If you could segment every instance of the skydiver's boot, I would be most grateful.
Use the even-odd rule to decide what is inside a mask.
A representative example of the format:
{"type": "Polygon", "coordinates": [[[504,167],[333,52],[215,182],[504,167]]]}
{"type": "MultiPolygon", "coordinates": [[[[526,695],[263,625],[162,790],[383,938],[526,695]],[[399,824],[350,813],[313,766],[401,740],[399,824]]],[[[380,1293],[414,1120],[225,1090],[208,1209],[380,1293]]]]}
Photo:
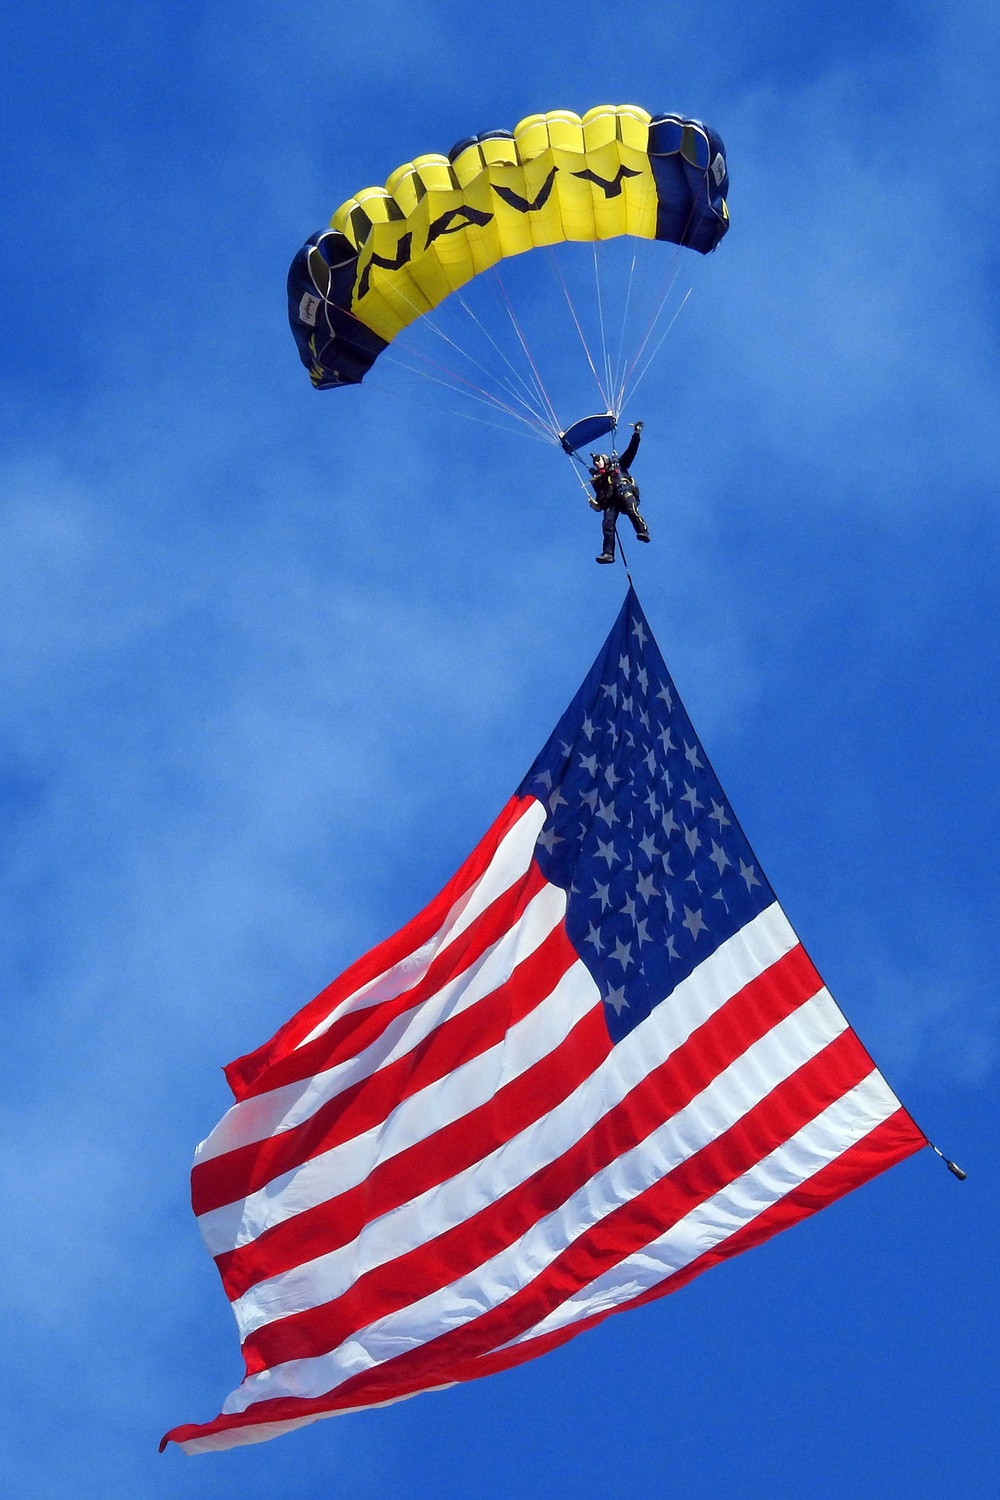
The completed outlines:
{"type": "Polygon", "coordinates": [[[595,558],[596,562],[600,564],[613,564],[615,560],[614,555],[607,552],[604,552],[595,558]]]}

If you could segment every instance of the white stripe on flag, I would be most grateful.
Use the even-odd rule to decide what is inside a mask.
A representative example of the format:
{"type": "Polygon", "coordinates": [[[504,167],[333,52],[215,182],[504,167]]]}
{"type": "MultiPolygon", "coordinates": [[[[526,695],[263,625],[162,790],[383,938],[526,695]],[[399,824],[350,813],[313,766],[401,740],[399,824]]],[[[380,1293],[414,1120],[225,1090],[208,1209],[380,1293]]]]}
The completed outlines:
{"type": "MultiPolygon", "coordinates": [[[[390,1024],[368,1051],[298,1082],[236,1102],[195,1152],[195,1164],[211,1160],[239,1148],[296,1127],[326,1101],[391,1058],[381,1055],[381,1049],[399,1039],[415,1044],[422,1038],[414,1014],[406,1013],[390,1024]]],[[[537,834],[544,820],[545,808],[533,801],[505,837],[478,883],[462,899],[458,916],[454,907],[439,930],[420,948],[336,1006],[306,1041],[321,1035],[339,1017],[356,1008],[372,1008],[399,995],[419,984],[433,961],[494,900],[508,890],[526,871],[537,834]]],[[[480,997],[477,991],[466,1003],[480,997]]],[[[460,975],[452,988],[462,984],[460,975]]]]}
{"type": "Polygon", "coordinates": [[[724,1241],[852,1147],[900,1108],[899,1101],[875,1070],[783,1144],[711,1198],[705,1200],[662,1235],[565,1300],[535,1326],[502,1347],[511,1347],[539,1338],[598,1313],[619,1307],[642,1295],[724,1241]]]}
{"type": "MultiPolygon", "coordinates": [[[[198,1222],[207,1247],[214,1256],[254,1240],[260,1233],[327,1199],[333,1182],[339,1194],[365,1180],[377,1162],[387,1160],[493,1097],[498,1087],[527,1069],[556,1046],[579,1017],[599,999],[596,985],[581,963],[576,965],[587,983],[585,1003],[573,994],[574,1005],[549,1015],[553,1007],[542,1001],[538,1022],[532,1013],[511,1028],[504,1040],[397,1105],[387,1120],[290,1170],[247,1197],[201,1215],[198,1222]]],[[[401,1030],[387,1056],[379,1056],[383,1038],[363,1055],[367,1077],[389,1062],[412,1051],[445,1019],[469,1008],[504,983],[518,962],[523,962],[557,926],[565,911],[565,892],[547,885],[528,907],[522,919],[481,961],[401,1020],[401,1030]]],[[[557,992],[562,1002],[568,993],[560,987],[557,992]]]]}
{"type": "Polygon", "coordinates": [[[462,934],[490,903],[506,892],[524,873],[530,864],[535,844],[547,816],[547,809],[536,801],[529,806],[503,838],[483,875],[453,906],[441,928],[418,950],[344,1000],[297,1045],[302,1046],[323,1034],[336,1019],[350,1010],[377,1005],[398,995],[419,981],[438,952],[462,934]]]}
{"type": "MultiPolygon", "coordinates": [[[[627,1204],[729,1128],[778,1085],[845,1030],[847,1021],[824,990],[757,1041],[675,1116],[597,1174],[555,1211],[536,1222],[521,1238],[463,1278],[357,1332],[339,1349],[313,1359],[290,1361],[244,1381],[240,1410],[269,1394],[288,1393],[322,1395],[355,1372],[360,1349],[369,1368],[463,1324],[501,1304],[545,1270],[565,1248],[622,1204],[627,1204]]],[[[263,1283],[241,1298],[242,1308],[254,1314],[254,1327],[303,1307],[316,1306],[342,1293],[365,1267],[352,1274],[349,1254],[340,1258],[340,1277],[329,1277],[329,1264],[305,1266],[289,1276],[274,1278],[274,1306],[263,1283]]],[[[451,1194],[452,1182],[389,1218],[380,1235],[381,1264],[440,1233],[438,1198],[451,1194]]],[[[481,1207],[478,1174],[472,1172],[453,1217],[456,1224],[481,1207]]],[[[490,1186],[497,1197],[513,1178],[507,1170],[509,1147],[498,1153],[490,1186]]]]}
{"type": "MultiPolygon", "coordinates": [[[[461,1069],[401,1103],[388,1121],[284,1174],[244,1199],[201,1215],[198,1222],[209,1252],[216,1255],[253,1241],[265,1230],[323,1202],[364,1180],[375,1165],[462,1116],[496,1092],[496,1060],[486,1053],[461,1069]]],[[[702,965],[676,988],[669,1004],[659,1006],[617,1046],[611,1058],[586,1085],[586,1095],[592,1102],[580,1134],[666,1058],[727,1001],[797,944],[795,935],[776,902],[716,950],[702,965]]],[[[531,1014],[510,1033],[525,1038],[523,1055],[504,1060],[504,1081],[517,1075],[520,1060],[526,1068],[549,1050],[549,1002],[541,1003],[538,1019],[543,1029],[537,1035],[531,1014]]],[[[577,976],[580,991],[558,988],[559,1004],[571,993],[572,1014],[566,1018],[571,1026],[598,998],[594,981],[581,963],[568,972],[577,976]]],[[[572,1121],[578,1102],[557,1107],[538,1130],[551,1126],[555,1140],[563,1140],[562,1118],[572,1121]]],[[[555,1028],[556,1045],[570,1027],[555,1028]]],[[[539,902],[553,886],[534,899],[539,902]]]]}

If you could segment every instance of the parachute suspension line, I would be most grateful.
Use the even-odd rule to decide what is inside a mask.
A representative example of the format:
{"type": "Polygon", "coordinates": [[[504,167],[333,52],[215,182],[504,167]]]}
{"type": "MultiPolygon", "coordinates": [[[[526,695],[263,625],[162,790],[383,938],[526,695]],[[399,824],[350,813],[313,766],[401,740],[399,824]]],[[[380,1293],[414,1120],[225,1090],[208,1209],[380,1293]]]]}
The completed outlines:
{"type": "MultiPolygon", "coordinates": [[[[511,392],[530,415],[526,417],[512,408],[494,393],[438,363],[417,348],[410,348],[406,350],[410,356],[422,360],[450,378],[436,382],[453,388],[459,395],[470,396],[470,391],[478,392],[478,399],[499,409],[521,421],[541,428],[548,437],[556,438],[557,434],[551,430],[543,410],[539,406],[530,387],[526,387],[531,401],[527,402],[511,392]]],[[[477,361],[432,318],[421,310],[415,302],[402,291],[403,298],[418,315],[421,327],[427,327],[447,345],[476,368],[490,380],[497,380],[492,372],[477,361]]],[[[423,370],[410,370],[414,374],[427,376],[423,370]]]]}
{"type": "MultiPolygon", "coordinates": [[[[621,320],[621,326],[613,378],[611,388],[613,392],[619,392],[619,382],[624,390],[624,381],[622,377],[625,366],[625,341],[637,260],[637,242],[633,241],[631,261],[621,320]]],[[[620,413],[621,405],[620,400],[615,412],[620,413]]]]}
{"type": "Polygon", "coordinates": [[[655,295],[653,301],[653,309],[645,335],[635,355],[624,376],[619,394],[619,402],[623,401],[625,390],[660,317],[675,284],[680,271],[682,248],[692,221],[695,209],[693,202],[684,229],[678,240],[661,285],[662,291],[655,295]]]}
{"type": "Polygon", "coordinates": [[[602,400],[607,410],[611,410],[610,384],[605,390],[598,372],[581,325],[566,282],[551,245],[549,255],[554,274],[560,285],[583,348],[602,400]]]}
{"type": "Polygon", "coordinates": [[[523,331],[519,323],[505,285],[495,265],[492,269],[494,289],[498,293],[528,364],[537,394],[548,413],[548,420],[553,438],[558,442],[561,425],[523,331]]]}
{"type": "Polygon", "coordinates": [[[495,265],[492,269],[496,284],[499,289],[509,318],[530,366],[537,388],[548,411],[551,419],[551,430],[553,437],[557,440],[562,429],[554,408],[515,314],[503,281],[495,265]]]}
{"type": "Polygon", "coordinates": [[[578,454],[574,452],[566,455],[588,502],[593,498],[589,481],[590,471],[586,464],[580,459],[578,454]]]}
{"type": "MultiPolygon", "coordinates": [[[[402,371],[443,387],[455,394],[459,395],[509,417],[525,427],[529,435],[549,444],[555,441],[547,428],[536,427],[527,417],[489,397],[480,397],[455,385],[453,381],[437,377],[404,362],[390,358],[388,361],[402,371]]],[[[463,413],[471,419],[476,420],[470,413],[463,413]]],[[[509,427],[501,430],[510,431],[509,427]]]]}
{"type": "Polygon", "coordinates": [[[654,331],[678,278],[681,266],[679,246],[670,262],[667,273],[653,300],[653,308],[647,326],[636,351],[625,371],[618,394],[619,404],[624,401],[624,393],[654,331]]]}
{"type": "MultiPolygon", "coordinates": [[[[502,377],[497,375],[478,360],[460,344],[445,335],[441,334],[453,348],[488,380],[492,381],[528,412],[535,420],[545,423],[545,417],[531,388],[525,385],[527,400],[511,385],[502,377]]],[[[498,398],[484,388],[476,387],[484,390],[485,394],[499,405],[505,405],[498,398]]],[[[432,331],[441,332],[431,322],[432,331]]]]}
{"type": "MultiPolygon", "coordinates": [[[[427,327],[490,380],[494,380],[504,388],[502,383],[493,373],[480,363],[455,340],[440,327],[437,322],[426,313],[422,314],[416,303],[403,292],[403,297],[410,307],[421,316],[421,326],[427,327]]],[[[442,366],[436,366],[457,381],[479,391],[483,398],[492,401],[504,410],[510,409],[490,392],[478,386],[442,366]]],[[[543,411],[539,409],[529,388],[531,400],[525,403],[514,391],[508,392],[517,399],[536,420],[547,426],[543,411]]],[[[411,350],[410,353],[433,364],[428,358],[417,350],[411,350]]]]}
{"type": "MultiPolygon", "coordinates": [[[[394,400],[414,403],[436,413],[448,409],[448,414],[488,426],[509,435],[511,429],[496,422],[491,422],[468,411],[442,408],[429,400],[421,400],[409,391],[405,392],[387,387],[382,387],[382,394],[394,400]]],[[[449,381],[438,380],[395,359],[390,359],[392,363],[409,374],[431,380],[452,390],[457,390],[449,381]]],[[[527,436],[548,446],[552,446],[555,442],[547,428],[542,432],[529,428],[527,436]]],[[[516,413],[511,413],[517,420],[524,421],[527,427],[527,419],[522,418],[516,413]]],[[[387,358],[384,354],[380,363],[385,363],[387,358]]],[[[468,392],[458,391],[460,395],[466,396],[468,392]]]]}
{"type": "Polygon", "coordinates": [[[590,499],[589,479],[590,471],[588,467],[575,451],[567,455],[585,495],[590,499]],[[576,468],[577,464],[579,468],[579,474],[576,468]]]}
{"type": "Polygon", "coordinates": [[[473,381],[439,363],[418,349],[408,349],[404,352],[409,358],[418,360],[438,373],[434,375],[411,364],[395,355],[386,353],[382,359],[414,374],[448,387],[458,394],[494,407],[530,426],[536,426],[548,432],[548,426],[529,409],[529,415],[525,416],[499,397],[496,393],[478,385],[473,381]]]}
{"type": "Polygon", "coordinates": [[[653,363],[667,337],[680,315],[687,301],[692,294],[693,288],[689,288],[677,309],[657,343],[631,388],[631,394],[633,395],[653,363]]]}
{"type": "MultiPolygon", "coordinates": [[[[544,422],[544,413],[538,407],[537,394],[508,356],[497,340],[469,305],[461,294],[455,293],[455,300],[464,311],[506,365],[524,394],[519,396],[513,385],[505,378],[494,376],[497,382],[540,420],[544,422]]],[[[486,374],[491,373],[480,366],[486,374]]]]}
{"type": "Polygon", "coordinates": [[[410,350],[411,357],[420,359],[443,374],[434,375],[387,353],[383,355],[383,361],[444,387],[469,399],[499,410],[528,427],[533,434],[544,434],[545,441],[556,441],[548,425],[535,415],[526,416],[498,398],[494,393],[487,391],[417,351],[410,350]]]}
{"type": "MultiPolygon", "coordinates": [[[[480,425],[484,425],[510,435],[510,429],[497,422],[491,422],[470,412],[458,410],[452,410],[447,414],[457,416],[475,422],[480,425]]],[[[536,441],[543,443],[549,448],[557,442],[547,430],[543,433],[529,429],[527,436],[536,441]]]]}
{"type": "Polygon", "coordinates": [[[592,246],[598,316],[602,351],[602,357],[608,395],[608,411],[612,410],[610,403],[610,398],[613,388],[611,364],[607,344],[602,293],[601,286],[597,243],[593,241],[592,246]]]}

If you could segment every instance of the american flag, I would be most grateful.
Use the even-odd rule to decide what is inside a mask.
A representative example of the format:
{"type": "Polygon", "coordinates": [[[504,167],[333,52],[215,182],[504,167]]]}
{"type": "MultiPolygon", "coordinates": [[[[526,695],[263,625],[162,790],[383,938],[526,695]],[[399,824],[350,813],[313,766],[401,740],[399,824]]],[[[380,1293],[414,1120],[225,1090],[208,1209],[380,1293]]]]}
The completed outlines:
{"type": "Polygon", "coordinates": [[[501,1370],[549,1350],[610,1315],[673,1291],[720,1260],[756,1245],[927,1144],[832,1000],[777,903],[697,738],[631,588],[612,632],[578,693],[502,814],[444,890],[406,927],[360,959],[259,1049],[226,1069],[237,1102],[198,1150],[192,1176],[193,1206],[237,1319],[247,1374],[214,1421],[175,1428],[165,1438],[192,1452],[256,1442],[340,1412],[376,1406],[501,1370]]]}

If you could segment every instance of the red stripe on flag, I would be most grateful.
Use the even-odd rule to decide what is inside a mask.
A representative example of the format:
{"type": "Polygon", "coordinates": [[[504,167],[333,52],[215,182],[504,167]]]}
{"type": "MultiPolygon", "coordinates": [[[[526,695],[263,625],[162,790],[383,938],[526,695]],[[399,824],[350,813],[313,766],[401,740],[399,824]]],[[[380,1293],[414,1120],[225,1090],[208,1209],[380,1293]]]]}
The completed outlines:
{"type": "Polygon", "coordinates": [[[345,1294],[332,1301],[263,1325],[245,1340],[243,1348],[248,1374],[282,1361],[328,1351],[362,1327],[456,1280],[517,1240],[536,1222],[552,1212],[619,1156],[632,1149],[686,1105],[772,1027],[812,997],[822,984],[801,948],[794,949],[725,1004],[561,1156],[539,1168],[521,1184],[454,1227],[359,1278],[345,1294]]]}
{"type": "MultiPolygon", "coordinates": [[[[278,1030],[267,1043],[227,1065],[225,1075],[238,1101],[262,1084],[263,1074],[299,1046],[334,1007],[425,944],[440,929],[455,903],[478,882],[495,856],[498,845],[536,799],[514,796],[464,863],[433,900],[407,924],[376,947],[368,951],[278,1030]]],[[[262,1085],[271,1088],[269,1080],[262,1085]]]]}
{"type": "Polygon", "coordinates": [[[533,862],[454,939],[442,938],[442,946],[418,981],[390,999],[349,1011],[337,1018],[319,1035],[274,1064],[247,1093],[247,1098],[310,1079],[336,1063],[347,1061],[374,1043],[395,1019],[428,999],[470,967],[517,923],[532,899],[546,885],[545,878],[533,862]]]}
{"type": "Polygon", "coordinates": [[[568,1246],[529,1284],[487,1312],[357,1376],[351,1376],[336,1389],[336,1407],[393,1399],[401,1385],[430,1386],[450,1381],[452,1365],[504,1345],[538,1323],[570,1295],[661,1234],[701,1202],[715,1194],[785,1142],[826,1107],[868,1075],[871,1063],[853,1034],[848,1030],[771,1092],[740,1121],[630,1202],[623,1203],[568,1246]]]}
{"type": "MultiPolygon", "coordinates": [[[[405,1056],[337,1093],[298,1126],[193,1165],[191,1181],[192,1205],[197,1216],[236,1202],[309,1159],[380,1122],[370,1112],[351,1114],[351,1107],[359,1100],[377,1097],[376,1079],[383,1075],[401,1079],[420,1069],[422,1058],[427,1072],[424,1084],[433,1080],[433,1053],[427,1062],[428,1042],[445,1030],[446,1022],[405,1056]]],[[[325,1057],[312,1060],[308,1072],[341,1063],[373,1043],[395,1017],[424,1003],[483,956],[490,947],[507,934],[547,882],[533,863],[522,879],[489,906],[456,941],[434,960],[421,982],[410,991],[381,1006],[344,1019],[355,1024],[350,1046],[345,1048],[336,1023],[315,1045],[324,1044],[325,1057]]],[[[383,1091],[386,1104],[381,1119],[405,1096],[383,1091]]],[[[466,1016],[454,1017],[457,1035],[466,1016]]],[[[506,1006],[513,1004],[508,990],[506,1006]]],[[[478,1015],[478,1003],[469,1013],[478,1015]]]]}
{"type": "Polygon", "coordinates": [[[256,1240],[215,1258],[227,1293],[233,1301],[255,1284],[351,1243],[368,1223],[458,1174],[551,1111],[588,1078],[612,1049],[600,1003],[577,1023],[560,1046],[495,1093],[493,1098],[414,1145],[379,1163],[362,1183],[263,1232],[256,1240]]]}
{"type": "Polygon", "coordinates": [[[474,1379],[512,1367],[564,1344],[581,1332],[598,1325],[614,1313],[636,1308],[671,1294],[712,1267],[761,1244],[778,1233],[807,1218],[926,1146],[928,1142],[902,1107],[862,1139],[747,1224],[654,1287],[632,1299],[530,1341],[455,1366],[449,1373],[449,1383],[474,1379]]]}
{"type": "MultiPolygon", "coordinates": [[[[397,1399],[442,1385],[475,1379],[518,1365],[564,1343],[615,1313],[667,1296],[718,1262],[751,1248],[823,1208],[925,1146],[926,1139],[902,1107],[862,1139],[740,1229],[664,1281],[623,1305],[596,1313],[568,1327],[512,1347],[499,1349],[453,1363],[445,1379],[412,1378],[400,1380],[390,1396],[380,1392],[376,1401],[397,1399]]],[[[351,1398],[341,1386],[334,1392],[310,1399],[283,1397],[256,1403],[244,1412],[221,1416],[206,1424],[184,1424],[169,1431],[160,1443],[161,1450],[171,1441],[182,1443],[267,1422],[294,1422],[310,1416],[321,1417],[375,1403],[360,1393],[351,1398]]]]}

